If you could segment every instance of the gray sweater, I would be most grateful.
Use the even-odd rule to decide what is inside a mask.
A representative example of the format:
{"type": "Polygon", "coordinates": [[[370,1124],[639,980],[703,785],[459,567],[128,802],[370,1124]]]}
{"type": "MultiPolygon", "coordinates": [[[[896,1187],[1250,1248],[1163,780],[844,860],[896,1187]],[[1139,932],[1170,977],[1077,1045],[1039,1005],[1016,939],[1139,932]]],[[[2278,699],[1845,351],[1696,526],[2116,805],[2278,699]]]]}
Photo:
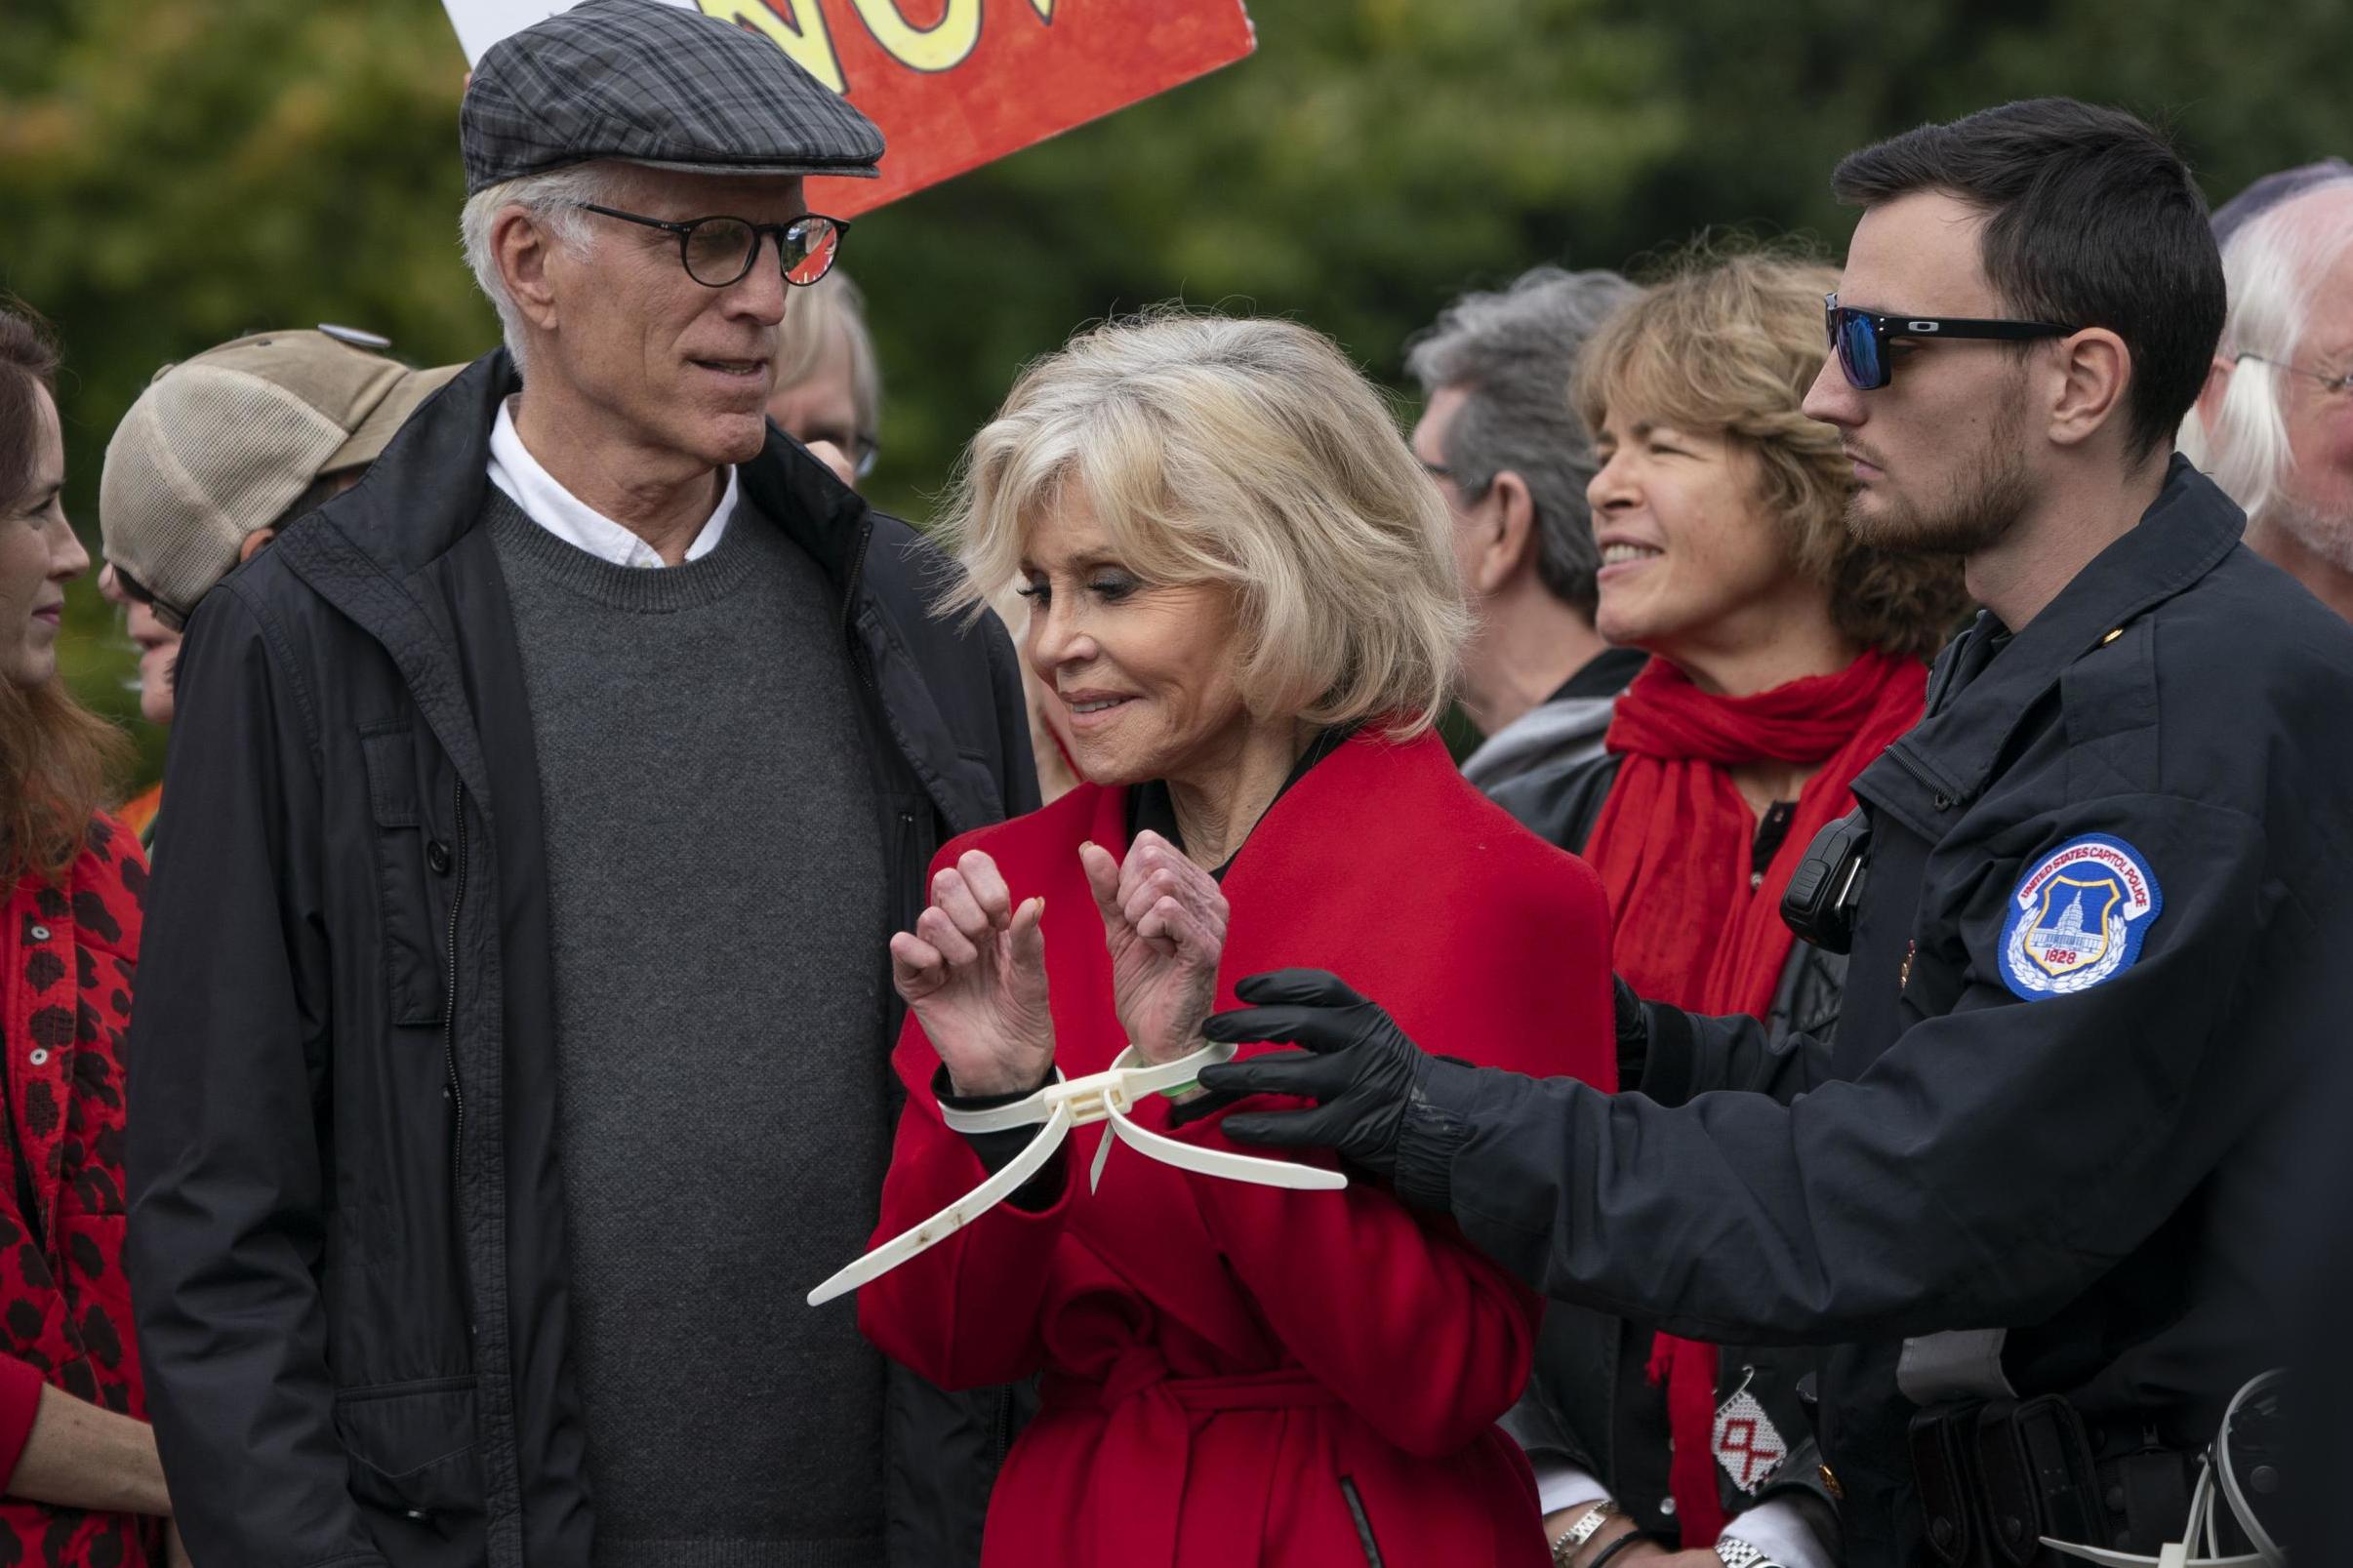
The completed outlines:
{"type": "Polygon", "coordinates": [[[880,1559],[882,1365],[846,1311],[811,1312],[803,1292],[862,1250],[875,1216],[887,1148],[882,1034],[886,907],[881,834],[847,653],[821,570],[779,531],[746,505],[706,558],[669,570],[617,568],[548,534],[493,486],[487,518],[514,610],[541,774],[556,981],[558,1117],[575,1325],[575,1374],[584,1408],[597,1521],[596,1568],[862,1568],[880,1559]]]}

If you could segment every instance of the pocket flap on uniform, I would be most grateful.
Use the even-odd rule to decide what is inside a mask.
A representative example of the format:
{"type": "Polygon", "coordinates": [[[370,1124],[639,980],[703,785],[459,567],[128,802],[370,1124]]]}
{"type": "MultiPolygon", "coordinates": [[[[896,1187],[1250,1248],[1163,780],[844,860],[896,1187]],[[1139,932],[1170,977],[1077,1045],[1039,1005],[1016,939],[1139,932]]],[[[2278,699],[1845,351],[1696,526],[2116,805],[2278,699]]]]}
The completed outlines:
{"type": "Polygon", "coordinates": [[[470,1379],[450,1379],[338,1395],[335,1418],[350,1460],[350,1484],[354,1496],[377,1507],[428,1515],[479,1512],[484,1495],[475,1455],[475,1390],[470,1379]]]}
{"type": "Polygon", "coordinates": [[[406,726],[362,733],[361,740],[372,812],[378,826],[387,828],[418,827],[422,823],[410,731],[406,726]]]}

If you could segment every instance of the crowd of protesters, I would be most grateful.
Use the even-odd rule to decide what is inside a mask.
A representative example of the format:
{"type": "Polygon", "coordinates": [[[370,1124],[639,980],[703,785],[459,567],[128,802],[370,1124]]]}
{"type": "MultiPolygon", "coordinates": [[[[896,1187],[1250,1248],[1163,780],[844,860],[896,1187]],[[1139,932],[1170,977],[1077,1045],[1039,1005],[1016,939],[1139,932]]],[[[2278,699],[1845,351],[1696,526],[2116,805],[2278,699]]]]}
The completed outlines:
{"type": "Polygon", "coordinates": [[[112,432],[100,484],[101,586],[139,648],[142,715],[172,732],[163,784],[123,801],[124,737],[70,699],[58,671],[64,586],[94,566],[65,514],[59,347],[28,304],[0,306],[0,844],[9,856],[0,1225],[0,1561],[63,1568],[758,1568],[1496,1564],[1519,1568],[2050,1568],[2046,1535],[2150,1559],[2188,1532],[2202,1454],[2238,1390],[2298,1342],[2341,1353],[2297,1295],[2345,1274],[2344,1217],[2304,1201],[2332,1161],[2320,1049],[2348,1013],[2353,669],[2353,167],[2332,160],[2265,179],[2212,215],[2164,140],[2130,116],[2054,99],[1925,128],[1849,157],[1836,186],[1863,215],[1843,271],[1794,247],[1693,248],[1645,277],[1544,267],[1448,305],[1406,355],[1425,406],[1411,433],[1337,344],[1302,323],[1164,310],[1093,326],[1028,368],[971,445],[930,538],[866,504],[884,398],[865,305],[802,180],[875,173],[882,136],[760,36],[654,0],[593,0],[492,48],[465,95],[463,249],[505,340],[473,364],[418,371],[352,328],[260,332],[161,369],[112,432]],[[1202,1063],[1112,1113],[1168,1157],[1116,1156],[1108,1124],[1038,1156],[1050,1084],[1202,1063]],[[839,1308],[802,1304],[826,1272],[911,1228],[927,1248],[839,1308]],[[1335,1192],[1221,1178],[1265,1146],[1348,1178],[1335,1192]],[[1455,704],[1482,737],[1457,767],[1438,729],[1455,704]]]}

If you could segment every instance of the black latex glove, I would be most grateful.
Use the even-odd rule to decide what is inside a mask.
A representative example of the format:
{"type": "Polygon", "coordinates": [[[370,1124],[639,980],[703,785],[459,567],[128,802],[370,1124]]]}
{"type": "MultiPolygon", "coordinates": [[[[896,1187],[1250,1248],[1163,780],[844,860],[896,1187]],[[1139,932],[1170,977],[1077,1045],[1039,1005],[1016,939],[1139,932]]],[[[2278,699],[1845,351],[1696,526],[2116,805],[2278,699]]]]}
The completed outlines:
{"type": "Polygon", "coordinates": [[[1211,1015],[1202,1027],[1206,1038],[1223,1042],[1287,1041],[1303,1048],[1204,1067],[1198,1081],[1213,1092],[1237,1097],[1261,1094],[1300,1097],[1318,1102],[1315,1108],[1283,1112],[1238,1112],[1225,1117],[1222,1130],[1235,1141],[1281,1147],[1329,1146],[1349,1162],[1384,1179],[1394,1178],[1407,1114],[1430,1060],[1382,1009],[1325,971],[1293,969],[1249,976],[1237,985],[1237,995],[1252,1006],[1211,1015]]]}

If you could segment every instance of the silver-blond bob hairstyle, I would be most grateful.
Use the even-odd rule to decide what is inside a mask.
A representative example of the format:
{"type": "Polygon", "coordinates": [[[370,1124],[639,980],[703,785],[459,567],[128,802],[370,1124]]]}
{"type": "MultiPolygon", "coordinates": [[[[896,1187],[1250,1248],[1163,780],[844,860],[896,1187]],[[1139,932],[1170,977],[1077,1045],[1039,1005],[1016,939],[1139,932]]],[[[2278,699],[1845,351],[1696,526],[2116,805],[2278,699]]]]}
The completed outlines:
{"type": "Polygon", "coordinates": [[[608,162],[588,162],[524,176],[488,186],[467,199],[461,214],[461,238],[466,261],[500,319],[505,342],[519,373],[524,367],[526,349],[523,319],[500,273],[492,237],[497,217],[508,207],[521,207],[553,241],[578,256],[589,244],[588,216],[580,210],[583,203],[611,204],[616,166],[608,162]]]}
{"type": "Polygon", "coordinates": [[[975,614],[991,594],[1018,578],[1033,526],[1067,495],[1084,496],[1127,569],[1151,583],[1223,585],[1234,594],[1241,654],[1237,683],[1252,715],[1329,727],[1378,720],[1389,736],[1407,739],[1431,727],[1450,698],[1460,648],[1469,628],[1444,500],[1409,451],[1387,402],[1328,338],[1287,320],[1237,319],[1164,309],[1097,326],[1025,370],[997,416],[973,438],[940,530],[964,571],[945,594],[944,611],[975,614]]]}
{"type": "Polygon", "coordinates": [[[2292,374],[2283,365],[2298,361],[2312,294],[2334,263],[2353,247],[2353,178],[2338,177],[2319,183],[2248,221],[2222,251],[2229,306],[2218,356],[2235,364],[2210,423],[2203,408],[2193,407],[2179,430],[2179,449],[2206,472],[2252,517],[2258,516],[2284,491],[2293,460],[2283,405],[2292,374]]]}

